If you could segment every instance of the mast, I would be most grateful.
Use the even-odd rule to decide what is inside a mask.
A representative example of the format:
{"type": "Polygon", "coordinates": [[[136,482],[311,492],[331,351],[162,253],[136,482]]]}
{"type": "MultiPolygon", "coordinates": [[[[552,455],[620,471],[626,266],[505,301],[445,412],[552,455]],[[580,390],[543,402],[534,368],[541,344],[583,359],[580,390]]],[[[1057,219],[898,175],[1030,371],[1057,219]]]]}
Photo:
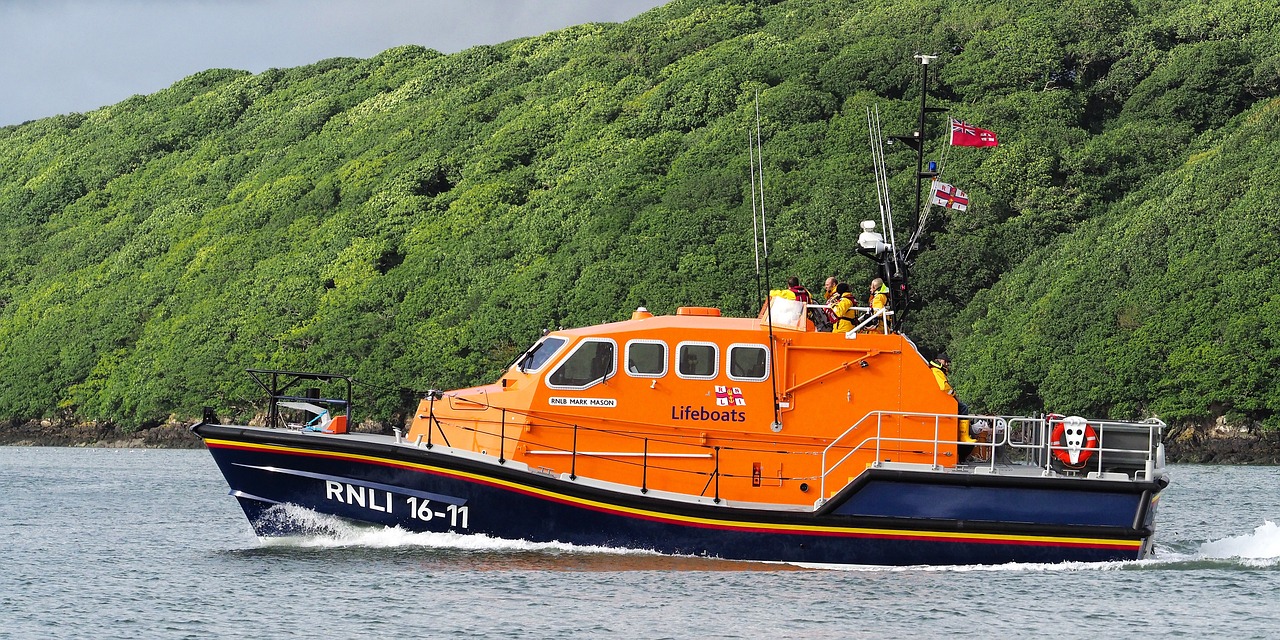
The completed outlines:
{"type": "Polygon", "coordinates": [[[931,62],[936,59],[937,55],[928,55],[918,54],[914,57],[921,62],[921,85],[920,108],[918,116],[918,126],[914,136],[916,143],[914,147],[917,153],[917,179],[914,210],[916,216],[912,229],[918,229],[921,222],[920,217],[922,201],[922,183],[926,177],[931,179],[936,176],[937,172],[930,172],[927,176],[924,167],[924,135],[926,124],[926,114],[931,111],[942,111],[938,109],[931,110],[927,105],[928,70],[931,62]]]}
{"type": "MultiPolygon", "coordinates": [[[[921,86],[920,104],[916,130],[910,135],[899,135],[889,136],[888,145],[898,140],[915,151],[917,158],[914,219],[908,247],[903,248],[894,243],[893,222],[891,216],[885,225],[891,242],[885,245],[882,236],[863,223],[863,232],[859,239],[859,252],[877,262],[879,275],[888,287],[895,322],[900,330],[911,300],[909,278],[913,252],[918,249],[918,239],[921,235],[923,193],[925,179],[931,180],[939,174],[932,165],[926,170],[924,158],[925,133],[928,113],[946,112],[944,108],[928,107],[928,66],[939,56],[918,54],[914,57],[921,63],[921,86]]],[[[881,170],[877,175],[877,182],[884,180],[885,184],[876,186],[887,196],[887,178],[881,170]]],[[[878,116],[872,132],[872,146],[879,146],[878,116]]],[[[873,153],[880,154],[882,150],[876,149],[873,153]]]]}

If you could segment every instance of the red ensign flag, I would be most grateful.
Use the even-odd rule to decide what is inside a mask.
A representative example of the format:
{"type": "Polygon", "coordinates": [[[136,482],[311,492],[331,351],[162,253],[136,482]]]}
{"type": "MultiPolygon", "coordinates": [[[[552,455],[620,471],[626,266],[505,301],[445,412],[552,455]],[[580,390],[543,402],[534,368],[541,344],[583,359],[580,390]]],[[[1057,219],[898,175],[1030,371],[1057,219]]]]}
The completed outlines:
{"type": "Polygon", "coordinates": [[[993,147],[998,145],[997,136],[991,131],[975,127],[961,121],[951,120],[951,146],[993,147]]]}

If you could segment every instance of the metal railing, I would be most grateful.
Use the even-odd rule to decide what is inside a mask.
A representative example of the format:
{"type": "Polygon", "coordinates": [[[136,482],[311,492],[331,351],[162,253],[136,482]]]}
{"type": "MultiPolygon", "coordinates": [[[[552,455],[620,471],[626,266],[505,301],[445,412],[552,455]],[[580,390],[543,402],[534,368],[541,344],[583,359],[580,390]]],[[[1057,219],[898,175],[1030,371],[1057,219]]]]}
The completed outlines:
{"type": "MultiPolygon", "coordinates": [[[[857,312],[861,315],[866,315],[847,333],[854,334],[876,323],[880,324],[880,330],[886,335],[893,332],[890,329],[891,318],[895,314],[887,308],[877,309],[855,306],[849,309],[857,312]]],[[[806,310],[814,309],[829,311],[833,308],[825,304],[805,303],[806,310]]],[[[845,318],[844,320],[852,322],[856,321],[845,318]]]]}
{"type": "Polygon", "coordinates": [[[819,486],[819,503],[827,498],[827,477],[838,470],[859,452],[865,453],[874,448],[874,459],[868,466],[873,468],[882,465],[882,453],[885,444],[925,444],[931,451],[931,467],[942,470],[939,460],[943,448],[971,446],[975,452],[985,451],[981,466],[987,466],[993,471],[1001,464],[1043,469],[1043,475],[1098,473],[1121,471],[1149,479],[1163,466],[1160,441],[1165,424],[1157,419],[1135,422],[1092,420],[1087,424],[1095,430],[1098,445],[1078,448],[1086,463],[1073,469],[1060,464],[1055,468],[1055,452],[1070,450],[1067,445],[1050,441],[1051,432],[1064,418],[1036,418],[1030,417],[876,411],[869,413],[832,440],[822,452],[819,486]],[[900,428],[904,421],[913,421],[923,426],[933,423],[933,438],[908,438],[884,435],[887,421],[900,428]],[[959,430],[984,424],[990,437],[987,441],[960,438],[959,430]],[[947,431],[955,430],[956,437],[942,437],[944,423],[947,431]],[[836,459],[833,452],[847,449],[836,459]],[[1113,445],[1108,446],[1108,432],[1113,445]]]}
{"type": "MultiPolygon", "coordinates": [[[[525,453],[568,460],[570,480],[577,480],[579,460],[590,459],[633,468],[640,482],[636,485],[642,494],[655,490],[653,473],[701,476],[707,483],[697,495],[721,502],[720,479],[744,479],[750,476],[723,472],[720,458],[723,451],[763,451],[801,455],[820,455],[819,473],[790,476],[787,480],[818,482],[818,507],[828,499],[827,477],[846,468],[851,459],[863,460],[873,456],[867,467],[880,467],[900,456],[929,457],[928,465],[937,470],[961,466],[972,471],[986,466],[995,474],[998,467],[1014,466],[1029,470],[1039,469],[1044,476],[1067,475],[1103,478],[1106,472],[1124,471],[1128,477],[1151,479],[1164,463],[1158,454],[1164,424],[1156,419],[1145,422],[1089,421],[1097,436],[1097,445],[1080,447],[1088,463],[1074,469],[1055,464],[1054,452],[1069,450],[1066,445],[1049,441],[1053,429],[1064,420],[1056,415],[1045,418],[1030,417],[883,411],[870,412],[825,445],[805,451],[781,451],[744,436],[739,444],[723,440],[717,444],[696,443],[675,435],[639,434],[618,430],[586,427],[577,423],[544,418],[535,421],[531,413],[502,409],[495,414],[496,420],[467,420],[450,426],[498,440],[498,464],[504,463],[506,444],[515,438],[526,446],[525,453]],[[568,447],[512,435],[507,429],[517,425],[520,429],[531,428],[572,431],[568,447]],[[580,431],[634,442],[636,446],[600,451],[595,443],[581,448],[580,431]],[[959,429],[985,426],[986,439],[962,439],[959,429]],[[959,447],[973,447],[967,465],[965,460],[943,463],[959,447]],[[704,468],[676,467],[663,461],[704,459],[704,468]],[[913,423],[924,437],[901,437],[893,432],[913,423]],[[513,415],[520,415],[519,423],[510,424],[513,415]],[[925,445],[907,449],[900,445],[925,445]]],[[[443,421],[431,414],[430,418],[443,435],[443,421]]],[[[678,489],[656,487],[660,490],[686,493],[678,489]]],[[[864,469],[858,469],[850,477],[858,476],[864,469]]]]}

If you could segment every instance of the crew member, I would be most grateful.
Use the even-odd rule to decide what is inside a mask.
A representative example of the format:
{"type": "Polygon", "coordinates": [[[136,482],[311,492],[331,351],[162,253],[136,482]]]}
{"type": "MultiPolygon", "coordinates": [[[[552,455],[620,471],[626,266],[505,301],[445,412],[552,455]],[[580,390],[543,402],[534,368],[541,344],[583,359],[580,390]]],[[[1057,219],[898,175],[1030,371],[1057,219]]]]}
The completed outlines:
{"type": "Polygon", "coordinates": [[[941,390],[954,398],[956,394],[947,377],[950,369],[950,359],[945,355],[940,355],[928,364],[941,390]]]}
{"type": "MultiPolygon", "coordinates": [[[[949,382],[948,377],[951,362],[946,355],[939,355],[928,364],[941,390],[955,399],[957,393],[949,382]]],[[[960,461],[966,460],[976,447],[973,443],[980,441],[974,436],[979,436],[982,430],[977,433],[973,433],[970,420],[966,418],[960,418],[959,440],[963,443],[958,448],[957,453],[960,461]]],[[[969,414],[969,407],[957,398],[958,413],[963,416],[969,414]]]]}
{"type": "MultiPolygon", "coordinates": [[[[873,317],[878,313],[882,313],[887,310],[889,303],[889,290],[882,278],[875,278],[870,282],[868,305],[871,310],[863,319],[873,317]]],[[[887,325],[889,321],[888,317],[883,317],[876,322],[868,325],[861,331],[868,332],[874,332],[878,330],[880,325],[887,325]]]]}
{"type": "Polygon", "coordinates": [[[856,316],[855,308],[857,303],[851,292],[848,283],[837,283],[836,290],[836,301],[832,309],[837,321],[833,328],[833,333],[847,333],[855,326],[856,316]]]}
{"type": "Polygon", "coordinates": [[[812,309],[811,318],[815,324],[816,331],[823,332],[831,332],[837,321],[836,317],[832,309],[839,300],[839,296],[836,292],[838,281],[835,276],[829,276],[824,283],[822,294],[822,299],[827,308],[812,309]]]}
{"type": "Polygon", "coordinates": [[[837,278],[834,276],[830,276],[825,280],[823,290],[823,299],[827,305],[834,305],[834,303],[838,301],[836,289],[838,282],[837,278]]]}
{"type": "Polygon", "coordinates": [[[869,305],[874,312],[884,309],[888,306],[889,300],[888,296],[889,290],[882,278],[876,278],[871,281],[869,289],[870,289],[869,305]]]}
{"type": "Polygon", "coordinates": [[[807,289],[800,283],[798,277],[792,276],[787,281],[788,288],[793,294],[795,300],[807,304],[811,302],[811,295],[807,289]]]}

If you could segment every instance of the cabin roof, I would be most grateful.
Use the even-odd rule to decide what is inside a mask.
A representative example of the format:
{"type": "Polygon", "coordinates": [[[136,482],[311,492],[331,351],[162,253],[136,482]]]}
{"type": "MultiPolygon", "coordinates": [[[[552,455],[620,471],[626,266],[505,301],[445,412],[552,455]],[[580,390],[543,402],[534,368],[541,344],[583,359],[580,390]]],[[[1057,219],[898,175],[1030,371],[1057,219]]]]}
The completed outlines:
{"type": "MultiPolygon", "coordinates": [[[[696,331],[719,330],[744,331],[759,330],[763,327],[757,318],[742,318],[718,316],[674,315],[662,315],[634,320],[627,320],[578,328],[558,330],[552,333],[574,337],[601,336],[670,329],[687,329],[696,331]]],[[[690,335],[691,339],[695,339],[699,336],[695,333],[690,335]]]]}

